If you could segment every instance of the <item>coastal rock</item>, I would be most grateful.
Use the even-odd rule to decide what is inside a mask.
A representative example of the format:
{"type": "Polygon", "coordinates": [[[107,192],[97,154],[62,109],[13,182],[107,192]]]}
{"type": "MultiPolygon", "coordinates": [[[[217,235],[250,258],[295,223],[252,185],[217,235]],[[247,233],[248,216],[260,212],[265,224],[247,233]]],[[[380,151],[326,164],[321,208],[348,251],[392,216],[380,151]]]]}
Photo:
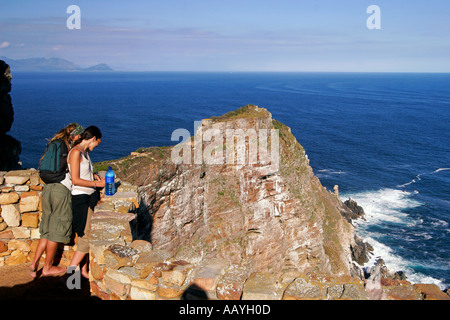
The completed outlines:
{"type": "Polygon", "coordinates": [[[0,60],[0,171],[5,170],[3,171],[20,169],[19,157],[21,152],[21,143],[11,136],[6,134],[11,129],[14,119],[14,112],[11,99],[9,92],[11,91],[11,81],[12,77],[9,65],[2,60],[0,60]]]}
{"type": "Polygon", "coordinates": [[[22,147],[20,141],[9,135],[5,134],[6,135],[0,135],[0,170],[13,170],[20,169],[21,165],[19,161],[21,152],[22,152],[22,147]]]}
{"type": "Polygon", "coordinates": [[[219,281],[216,288],[216,294],[218,299],[223,300],[240,300],[243,292],[244,284],[249,275],[247,270],[244,266],[236,265],[232,265],[226,270],[223,276],[219,281]]]}
{"type": "Polygon", "coordinates": [[[202,263],[196,270],[194,276],[193,280],[193,284],[201,290],[207,292],[211,292],[215,290],[220,277],[222,274],[227,264],[225,260],[219,260],[213,259],[202,263]]]}
{"type": "Polygon", "coordinates": [[[354,245],[351,245],[352,257],[352,259],[356,262],[361,266],[362,266],[367,262],[369,261],[370,256],[374,250],[372,246],[368,243],[363,242],[363,240],[359,237],[355,235],[355,240],[354,245]]]}
{"type": "Polygon", "coordinates": [[[12,78],[9,65],[2,60],[0,60],[0,137],[9,131],[10,131],[12,124],[14,120],[14,113],[11,102],[11,98],[9,94],[11,90],[11,80],[12,78]]]}
{"type": "MultiPolygon", "coordinates": [[[[191,281],[187,296],[199,298],[213,297],[226,300],[264,298],[270,299],[421,299],[442,296],[430,288],[415,287],[407,281],[404,273],[387,269],[381,258],[372,269],[361,270],[374,249],[356,235],[353,221],[364,217],[364,211],[352,198],[342,203],[337,195],[325,189],[314,175],[305,151],[286,126],[273,119],[266,109],[250,105],[227,114],[202,121],[192,139],[187,139],[185,144],[169,147],[157,147],[142,149],[124,158],[110,162],[119,178],[138,186],[138,190],[127,190],[139,199],[129,218],[134,240],[142,241],[147,248],[134,263],[137,281],[145,281],[149,278],[159,279],[164,285],[158,289],[158,297],[179,298],[183,288],[191,281]],[[255,129],[257,139],[261,129],[278,130],[279,146],[279,165],[276,169],[269,163],[236,163],[239,157],[238,136],[232,149],[227,143],[226,130],[239,130],[247,134],[243,146],[247,157],[251,157],[249,130],[255,129]],[[203,142],[199,154],[220,160],[220,154],[226,155],[222,161],[211,163],[202,158],[200,163],[195,162],[195,147],[201,138],[203,142]],[[173,162],[173,155],[182,157],[186,152],[191,155],[190,162],[173,162]],[[176,261],[188,261],[188,267],[170,267],[176,261]],[[318,280],[309,276],[314,273],[332,276],[318,280]],[[215,134],[205,139],[208,129],[215,134]],[[349,278],[345,280],[335,280],[336,276],[349,278]],[[234,162],[227,162],[229,155],[234,162]],[[211,141],[221,142],[214,145],[211,141]]],[[[103,205],[118,210],[127,206],[108,200],[103,205]]],[[[97,220],[110,224],[114,215],[98,212],[102,218],[97,220]]],[[[94,234],[104,228],[94,222],[94,234]]],[[[276,141],[268,139],[268,146],[276,141]]],[[[104,238],[96,237],[97,242],[104,238]]]]}
{"type": "Polygon", "coordinates": [[[253,273],[247,280],[244,286],[242,297],[242,300],[281,300],[282,294],[282,288],[279,284],[275,275],[267,273],[253,273]]]}
{"type": "MultiPolygon", "coordinates": [[[[322,289],[318,282],[311,282],[306,279],[302,277],[299,277],[294,280],[286,289],[284,293],[283,300],[321,300],[323,297],[322,293],[322,289]]],[[[331,288],[329,293],[333,296],[340,296],[343,291],[342,285],[340,288],[331,288]]]]}
{"type": "MultiPolygon", "coordinates": [[[[103,198],[92,216],[90,239],[92,270],[90,274],[92,292],[103,299],[172,299],[270,300],[289,299],[346,300],[423,299],[427,296],[431,298],[435,288],[413,286],[404,279],[404,274],[388,270],[381,258],[373,268],[362,270],[357,261],[363,264],[370,250],[356,234],[354,225],[341,213],[350,209],[333,193],[325,189],[314,175],[306,155],[287,127],[272,119],[267,110],[253,106],[247,106],[222,116],[203,120],[193,139],[187,139],[184,144],[171,147],[141,149],[125,158],[95,165],[102,167],[110,164],[121,181],[131,181],[139,188],[120,192],[135,192],[129,200],[138,203],[132,212],[119,213],[124,207],[103,198]],[[270,163],[210,163],[204,159],[199,163],[186,163],[174,161],[173,155],[195,155],[195,145],[205,132],[214,133],[216,145],[204,143],[200,155],[214,158],[226,150],[231,157],[238,158],[238,149],[231,148],[220,133],[237,129],[244,130],[248,136],[240,147],[251,152],[250,143],[253,139],[248,130],[254,128],[260,129],[276,128],[280,151],[278,168],[273,168],[270,163]],[[133,230],[133,242],[126,240],[124,235],[129,230],[133,230]]],[[[271,145],[276,145],[276,140],[270,140],[271,145]]]]}
{"type": "Polygon", "coordinates": [[[438,286],[433,284],[414,284],[414,288],[415,288],[420,292],[424,299],[425,300],[450,300],[450,298],[446,293],[442,292],[438,286]]]}
{"type": "Polygon", "coordinates": [[[345,208],[345,209],[341,211],[341,213],[350,223],[352,220],[361,219],[359,218],[364,219],[365,215],[364,209],[360,206],[358,205],[356,201],[350,198],[344,202],[345,208]]]}
{"type": "Polygon", "coordinates": [[[186,279],[190,270],[194,267],[185,261],[176,261],[171,263],[170,263],[167,269],[161,272],[161,277],[164,282],[170,284],[168,285],[182,286],[186,279]]]}
{"type": "Polygon", "coordinates": [[[271,114],[266,109],[249,105],[219,117],[204,120],[197,130],[193,140],[170,148],[156,148],[142,149],[138,156],[132,155],[117,161],[110,162],[119,178],[138,186],[141,203],[133,228],[135,237],[150,241],[154,248],[166,250],[170,252],[190,252],[193,258],[211,255],[225,260],[230,264],[242,264],[247,266],[250,272],[267,272],[278,273],[285,268],[294,268],[306,274],[311,271],[338,274],[349,274],[353,272],[352,248],[356,247],[354,228],[341,214],[342,202],[323,187],[310,166],[307,155],[288,127],[273,119],[271,114]],[[263,159],[259,149],[251,149],[250,141],[260,140],[268,155],[272,156],[272,144],[278,159],[271,161],[250,163],[250,158],[263,159]],[[191,154],[190,162],[174,163],[173,157],[191,154]],[[245,162],[238,162],[244,153],[245,162]],[[196,155],[201,157],[200,162],[196,162],[196,155]],[[229,131],[235,135],[226,136],[229,131]]]}

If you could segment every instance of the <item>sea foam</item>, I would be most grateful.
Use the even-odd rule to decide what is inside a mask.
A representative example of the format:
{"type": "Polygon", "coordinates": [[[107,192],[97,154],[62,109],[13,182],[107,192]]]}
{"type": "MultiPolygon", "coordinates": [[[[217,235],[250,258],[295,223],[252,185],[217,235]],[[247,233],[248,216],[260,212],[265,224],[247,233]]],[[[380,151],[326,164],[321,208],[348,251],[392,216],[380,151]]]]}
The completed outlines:
{"type": "MultiPolygon", "coordinates": [[[[424,205],[413,198],[416,193],[389,188],[385,188],[378,190],[374,190],[348,194],[341,194],[341,200],[344,201],[351,198],[357,202],[365,211],[365,219],[359,219],[353,222],[357,225],[357,233],[374,248],[373,252],[368,262],[362,267],[369,268],[375,264],[379,258],[382,258],[389,269],[393,271],[404,271],[409,281],[413,283],[434,283],[443,289],[445,286],[442,281],[422,274],[411,269],[416,263],[413,261],[409,261],[398,254],[393,246],[389,246],[383,242],[383,238],[394,236],[388,232],[389,228],[384,229],[379,227],[386,224],[396,224],[398,228],[408,230],[409,227],[423,223],[420,219],[416,221],[405,212],[409,209],[418,207],[424,205]]],[[[423,239],[428,239],[429,235],[423,233],[423,239]]],[[[405,237],[408,236],[408,232],[405,230],[405,237]]]]}

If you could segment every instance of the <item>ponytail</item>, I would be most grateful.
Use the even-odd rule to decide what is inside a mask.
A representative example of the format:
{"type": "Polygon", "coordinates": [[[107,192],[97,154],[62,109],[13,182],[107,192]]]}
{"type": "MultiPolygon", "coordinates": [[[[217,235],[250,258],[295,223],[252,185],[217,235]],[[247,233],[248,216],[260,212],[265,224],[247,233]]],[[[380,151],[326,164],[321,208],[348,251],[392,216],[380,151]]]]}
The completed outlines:
{"type": "Polygon", "coordinates": [[[102,134],[99,128],[95,126],[90,126],[84,130],[79,139],[74,142],[74,146],[78,145],[80,143],[84,140],[88,140],[94,137],[98,138],[96,139],[101,139],[102,135],[102,134]]]}

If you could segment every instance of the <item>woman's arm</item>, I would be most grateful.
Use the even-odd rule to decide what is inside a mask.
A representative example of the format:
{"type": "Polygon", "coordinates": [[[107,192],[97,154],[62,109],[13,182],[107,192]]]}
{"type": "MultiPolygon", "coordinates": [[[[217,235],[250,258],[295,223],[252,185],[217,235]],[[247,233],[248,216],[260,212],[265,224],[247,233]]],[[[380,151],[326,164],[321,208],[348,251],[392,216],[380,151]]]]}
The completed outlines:
{"type": "Polygon", "coordinates": [[[106,185],[105,184],[104,180],[97,180],[91,181],[80,178],[80,168],[81,154],[79,150],[77,149],[73,149],[70,153],[68,161],[69,161],[70,166],[70,170],[72,182],[75,185],[86,187],[103,187],[106,185]]]}

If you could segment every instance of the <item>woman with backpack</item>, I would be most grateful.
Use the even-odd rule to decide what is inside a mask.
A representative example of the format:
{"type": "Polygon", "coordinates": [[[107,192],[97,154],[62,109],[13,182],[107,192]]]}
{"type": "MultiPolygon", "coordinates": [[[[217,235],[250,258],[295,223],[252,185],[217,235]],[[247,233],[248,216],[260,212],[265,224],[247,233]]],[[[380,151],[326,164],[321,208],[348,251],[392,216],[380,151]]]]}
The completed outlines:
{"type": "Polygon", "coordinates": [[[85,278],[89,277],[87,269],[87,263],[84,259],[89,251],[89,243],[87,237],[89,229],[90,220],[93,210],[99,199],[99,193],[96,188],[103,188],[105,185],[105,180],[94,174],[92,164],[89,155],[90,152],[100,144],[102,135],[99,129],[95,126],[90,126],[84,130],[80,138],[75,142],[74,146],[69,153],[68,160],[69,169],[73,184],[72,191],[73,230],[78,237],[77,248],[71,261],[69,268],[77,268],[82,262],[81,273],[85,278]]]}
{"type": "Polygon", "coordinates": [[[30,276],[36,278],[40,259],[45,250],[46,256],[42,272],[43,276],[58,274],[66,271],[64,267],[53,266],[54,259],[60,242],[66,244],[70,242],[72,233],[72,215],[71,194],[72,184],[67,167],[67,155],[75,140],[79,139],[80,135],[83,131],[83,127],[76,123],[72,123],[59,131],[50,141],[44,154],[40,162],[40,177],[46,184],[42,192],[42,215],[39,227],[40,238],[33,261],[30,266],[30,276]]]}

